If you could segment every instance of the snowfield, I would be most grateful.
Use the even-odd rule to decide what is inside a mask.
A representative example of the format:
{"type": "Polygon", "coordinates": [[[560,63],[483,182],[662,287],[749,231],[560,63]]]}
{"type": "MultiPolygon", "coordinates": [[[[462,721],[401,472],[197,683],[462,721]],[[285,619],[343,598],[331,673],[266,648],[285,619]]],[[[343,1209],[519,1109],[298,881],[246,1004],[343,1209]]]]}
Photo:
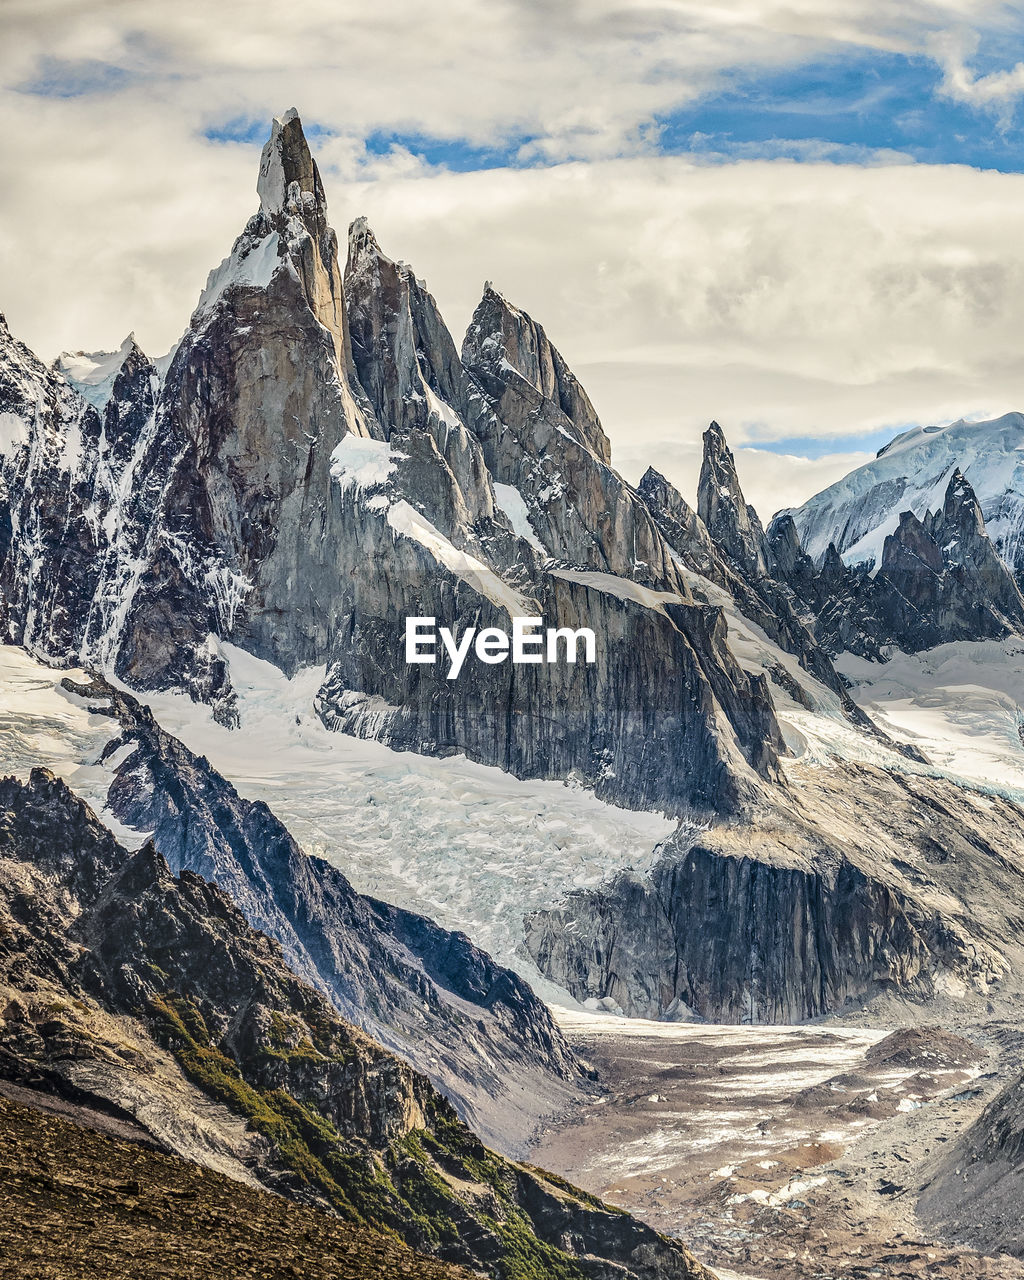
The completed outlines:
{"type": "Polygon", "coordinates": [[[1024,641],[1016,637],[1000,641],[950,643],[916,655],[898,653],[884,664],[872,663],[846,654],[835,665],[854,685],[852,693],[859,705],[891,736],[919,747],[939,770],[1024,802],[1024,641]]]}

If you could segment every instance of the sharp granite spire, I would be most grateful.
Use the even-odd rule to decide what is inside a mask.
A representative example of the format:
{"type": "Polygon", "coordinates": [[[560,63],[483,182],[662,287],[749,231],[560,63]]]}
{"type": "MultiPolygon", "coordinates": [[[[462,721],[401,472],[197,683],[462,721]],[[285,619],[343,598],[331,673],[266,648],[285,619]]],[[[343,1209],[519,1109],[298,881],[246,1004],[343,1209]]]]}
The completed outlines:
{"type": "Polygon", "coordinates": [[[272,216],[283,211],[289,199],[299,204],[303,195],[311,195],[318,205],[325,207],[326,201],[318,168],[311,155],[297,110],[293,107],[273,120],[271,135],[262,151],[257,189],[263,214],[272,216]],[[291,191],[294,183],[297,190],[291,191]]]}

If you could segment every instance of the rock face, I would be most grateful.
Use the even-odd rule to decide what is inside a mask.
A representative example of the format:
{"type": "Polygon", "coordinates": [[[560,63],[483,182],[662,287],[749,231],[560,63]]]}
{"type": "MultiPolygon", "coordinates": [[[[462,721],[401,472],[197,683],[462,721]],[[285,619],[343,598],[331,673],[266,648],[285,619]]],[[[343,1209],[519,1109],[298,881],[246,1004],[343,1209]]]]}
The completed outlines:
{"type": "Polygon", "coordinates": [[[749,577],[765,577],[764,532],[756,512],[746,504],[739,483],[733,456],[718,422],[712,422],[703,439],[704,451],[698,487],[698,513],[713,540],[749,577]]]}
{"type": "Polygon", "coordinates": [[[60,377],[47,369],[24,345],[16,341],[0,318],[0,610],[0,623],[5,639],[51,655],[75,650],[96,585],[104,536],[100,514],[106,504],[99,464],[102,430],[99,414],[60,377]]]}
{"type": "Polygon", "coordinates": [[[994,810],[980,807],[951,783],[847,765],[842,779],[802,778],[787,814],[764,811],[745,824],[679,831],[649,879],[624,874],[603,890],[580,892],[562,908],[537,914],[528,921],[527,945],[542,971],[581,1000],[609,1000],[628,1014],[643,1017],[699,1015],[713,1021],[796,1022],[841,1010],[884,992],[911,1001],[933,1000],[947,992],[990,998],[1010,966],[1019,963],[1014,923],[1024,903],[1024,886],[999,851],[1019,821],[1019,811],[1008,801],[996,801],[994,810]]]}
{"type": "MultiPolygon", "coordinates": [[[[843,682],[801,615],[801,605],[785,574],[769,574],[766,567],[771,553],[755,512],[746,505],[731,454],[716,423],[705,433],[699,504],[713,520],[721,537],[713,538],[702,516],[692,510],[674,487],[657,471],[650,467],[641,481],[640,492],[682,566],[726,592],[740,613],[758,624],[777,645],[798,658],[802,667],[841,697],[846,714],[858,725],[870,724],[849,699],[843,682]]],[[[707,596],[707,584],[694,583],[693,588],[698,595],[707,596]]]]}
{"type": "Polygon", "coordinates": [[[584,1082],[583,1071],[553,1023],[548,1010],[518,976],[497,965],[462,934],[450,932],[417,915],[357,894],[342,873],[323,861],[306,857],[265,804],[245,801],[223,777],[156,724],[147,707],[101,681],[85,687],[66,680],[67,689],[97,712],[117,719],[121,731],[106,746],[107,758],[120,759],[107,798],[110,809],[128,826],[152,833],[153,843],[175,873],[193,872],[223,889],[252,925],[276,940],[292,970],[328,998],[341,1015],[425,1073],[490,1145],[513,1152],[525,1145],[540,1114],[563,1108],[584,1082]]]}
{"type": "Polygon", "coordinates": [[[129,855],[54,776],[36,770],[29,784],[0,781],[0,980],[5,996],[0,1028],[0,1071],[4,1077],[93,1106],[118,1107],[144,1129],[151,1114],[163,1146],[179,1149],[161,1114],[177,1106],[178,1132],[203,1124],[220,1138],[221,1157],[235,1159],[251,1180],[305,1203],[322,1205],[357,1223],[390,1229],[412,1246],[499,1278],[544,1269],[572,1280],[615,1274],[645,1280],[709,1276],[681,1246],[543,1174],[503,1160],[481,1145],[426,1079],[341,1019],[328,1001],[285,967],[278,946],[252,929],[220,890],[188,870],[176,879],[151,843],[129,855]],[[121,1080],[127,1064],[148,1042],[151,1069],[134,1073],[137,1096],[130,1106],[121,1080]],[[240,1140],[237,1121],[249,1126],[240,1140]],[[196,1100],[208,1099],[204,1117],[196,1100]]]}

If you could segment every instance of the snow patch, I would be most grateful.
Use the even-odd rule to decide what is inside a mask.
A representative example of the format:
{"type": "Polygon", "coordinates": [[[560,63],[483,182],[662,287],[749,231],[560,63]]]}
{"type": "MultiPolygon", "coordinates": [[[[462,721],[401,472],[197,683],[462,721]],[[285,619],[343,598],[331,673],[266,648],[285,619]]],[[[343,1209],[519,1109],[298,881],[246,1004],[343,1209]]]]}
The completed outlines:
{"type": "Polygon", "coordinates": [[[526,541],[545,557],[547,552],[532,525],[526,503],[521,493],[515,486],[495,483],[493,487],[496,503],[508,518],[516,535],[526,541]]]}
{"type": "Polygon", "coordinates": [[[835,664],[838,671],[853,683],[852,694],[856,701],[891,737],[919,746],[938,769],[986,788],[996,788],[1013,799],[1024,801],[1024,645],[1018,637],[1002,640],[952,642],[912,656],[897,651],[884,665],[843,653],[835,664]]]}
{"type": "Polygon", "coordinates": [[[237,243],[229,256],[209,274],[206,286],[197,305],[197,313],[212,308],[229,287],[244,286],[254,288],[266,288],[283,261],[280,255],[280,238],[277,232],[273,232],[251,246],[243,241],[237,243]]]}
{"type": "Polygon", "coordinates": [[[420,544],[433,556],[435,560],[497,606],[506,610],[511,617],[530,615],[530,606],[526,598],[514,590],[480,560],[465,552],[459,550],[428,520],[405,500],[399,500],[388,511],[388,523],[395,532],[420,544]]]}
{"type": "Polygon", "coordinates": [[[683,598],[676,593],[657,591],[646,587],[630,579],[611,574],[589,571],[557,568],[549,571],[552,576],[571,581],[577,582],[622,600],[627,600],[664,614],[663,606],[667,603],[684,603],[683,598]]]}
{"type": "Polygon", "coordinates": [[[89,404],[102,413],[111,396],[114,383],[125,361],[135,344],[134,333],[126,337],[119,348],[114,351],[86,353],[81,351],[73,353],[62,353],[55,362],[55,367],[89,404]]]}
{"type": "Polygon", "coordinates": [[[62,779],[91,806],[124,846],[133,850],[141,846],[150,834],[122,825],[106,807],[107,793],[117,767],[136,750],[134,742],[121,744],[111,751],[110,746],[120,735],[120,724],[109,716],[99,715],[87,701],[60,688],[63,678],[86,682],[89,678],[85,671],[48,668],[17,646],[0,646],[0,776],[12,775],[26,781],[34,767],[46,767],[62,779]]]}
{"type": "Polygon", "coordinates": [[[20,415],[6,411],[0,413],[0,456],[10,458],[29,442],[29,425],[20,415]]]}
{"type": "MultiPolygon", "coordinates": [[[[343,438],[333,451],[330,464],[331,475],[339,484],[344,493],[357,492],[378,488],[385,485],[400,461],[407,456],[393,449],[389,442],[355,435],[350,433],[343,438]]],[[[382,505],[376,505],[373,510],[380,510],[382,505]]],[[[383,499],[383,506],[387,506],[387,500],[383,499]]]]}

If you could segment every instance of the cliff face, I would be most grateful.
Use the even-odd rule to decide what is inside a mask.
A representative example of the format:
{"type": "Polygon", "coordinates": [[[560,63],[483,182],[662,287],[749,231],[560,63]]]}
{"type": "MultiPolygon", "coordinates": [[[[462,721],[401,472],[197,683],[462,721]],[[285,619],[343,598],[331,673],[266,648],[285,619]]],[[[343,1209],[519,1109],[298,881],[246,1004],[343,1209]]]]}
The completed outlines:
{"type": "Polygon", "coordinates": [[[750,823],[679,831],[648,879],[624,875],[603,890],[579,893],[560,909],[536,914],[527,924],[527,945],[542,971],[581,1000],[609,998],[628,1014],[645,1017],[698,1015],[714,1021],[797,1022],[845,1009],[883,993],[914,1003],[952,997],[991,997],[1010,969],[1021,962],[1015,934],[1024,904],[1024,887],[1002,851],[1012,842],[1019,811],[1007,800],[980,809],[952,783],[848,766],[843,780],[802,778],[789,812],[764,810],[750,823]]]}
{"type": "Polygon", "coordinates": [[[2,1077],[119,1113],[151,1133],[162,1146],[197,1158],[196,1131],[217,1147],[216,1158],[251,1181],[363,1225],[388,1228],[414,1247],[499,1277],[557,1274],[572,1280],[616,1274],[641,1280],[700,1279],[709,1275],[685,1250],[632,1219],[532,1170],[504,1161],[479,1143],[427,1080],[339,1017],[329,1001],[286,968],[277,944],[253,930],[220,890],[188,870],[176,879],[151,843],[129,855],[58,779],[37,770],[28,784],[0,781],[0,981],[5,993],[0,1035],[2,1077]],[[138,1071],[144,1053],[150,1069],[138,1071]]]}

